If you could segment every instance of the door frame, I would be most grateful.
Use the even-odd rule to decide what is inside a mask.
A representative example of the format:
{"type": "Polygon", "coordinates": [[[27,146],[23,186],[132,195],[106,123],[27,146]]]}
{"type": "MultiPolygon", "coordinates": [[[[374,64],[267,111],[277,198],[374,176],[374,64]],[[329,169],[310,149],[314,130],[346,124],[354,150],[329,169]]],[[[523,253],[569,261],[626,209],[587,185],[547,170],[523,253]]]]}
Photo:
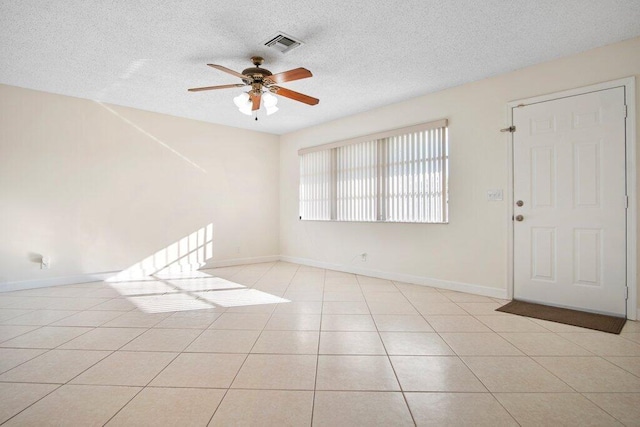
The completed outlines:
{"type": "MultiPolygon", "coordinates": [[[[636,99],[635,76],[625,78],[549,94],[511,101],[507,104],[506,119],[508,126],[513,126],[513,109],[519,106],[537,103],[619,87],[625,87],[625,102],[627,106],[626,135],[625,147],[626,151],[626,187],[628,199],[628,209],[626,210],[627,270],[626,274],[628,291],[627,306],[627,319],[634,320],[640,317],[640,304],[638,304],[637,279],[637,210],[638,196],[637,192],[636,149],[636,99]]],[[[508,204],[507,215],[508,256],[507,263],[507,293],[508,299],[512,299],[514,295],[514,224],[513,219],[514,211],[514,162],[513,155],[514,133],[509,132],[507,137],[508,176],[506,199],[508,204]]]]}

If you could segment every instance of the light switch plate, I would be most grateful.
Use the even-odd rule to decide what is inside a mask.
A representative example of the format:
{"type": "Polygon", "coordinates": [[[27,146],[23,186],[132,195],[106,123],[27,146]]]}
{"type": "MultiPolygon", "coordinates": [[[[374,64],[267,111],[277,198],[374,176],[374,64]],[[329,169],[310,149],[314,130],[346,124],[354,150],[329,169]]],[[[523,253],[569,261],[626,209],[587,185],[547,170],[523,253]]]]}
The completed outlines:
{"type": "Polygon", "coordinates": [[[487,200],[490,201],[502,201],[503,199],[503,190],[501,189],[490,189],[492,190],[487,190],[487,200]]]}

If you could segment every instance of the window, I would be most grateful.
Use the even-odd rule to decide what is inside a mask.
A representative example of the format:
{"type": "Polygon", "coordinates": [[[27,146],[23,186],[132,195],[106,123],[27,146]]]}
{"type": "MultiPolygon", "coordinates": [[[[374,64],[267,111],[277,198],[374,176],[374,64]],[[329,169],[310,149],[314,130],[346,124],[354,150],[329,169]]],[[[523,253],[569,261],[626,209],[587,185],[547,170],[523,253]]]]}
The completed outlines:
{"type": "Polygon", "coordinates": [[[448,223],[448,143],[447,120],[442,120],[360,138],[300,150],[300,220],[367,221],[435,223],[448,223]]]}

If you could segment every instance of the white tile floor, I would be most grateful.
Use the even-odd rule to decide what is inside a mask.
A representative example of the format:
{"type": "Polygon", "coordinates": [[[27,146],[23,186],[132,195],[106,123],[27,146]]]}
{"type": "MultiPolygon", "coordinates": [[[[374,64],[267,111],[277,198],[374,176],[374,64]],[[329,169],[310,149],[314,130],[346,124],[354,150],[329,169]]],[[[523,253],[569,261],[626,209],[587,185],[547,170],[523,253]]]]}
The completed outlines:
{"type": "Polygon", "coordinates": [[[0,424],[13,425],[355,425],[640,425],[640,323],[628,322],[620,336],[494,312],[505,301],[285,263],[268,263],[203,271],[210,277],[172,279],[169,275],[146,282],[96,283],[38,289],[0,294],[0,424]]]}

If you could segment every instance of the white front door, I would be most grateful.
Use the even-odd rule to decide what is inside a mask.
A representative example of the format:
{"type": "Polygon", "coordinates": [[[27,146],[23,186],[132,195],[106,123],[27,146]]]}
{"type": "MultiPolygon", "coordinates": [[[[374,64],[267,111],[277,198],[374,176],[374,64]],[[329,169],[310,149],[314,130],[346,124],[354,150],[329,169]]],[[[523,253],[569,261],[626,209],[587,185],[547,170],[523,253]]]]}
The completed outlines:
{"type": "Polygon", "coordinates": [[[626,241],[625,88],[620,87],[513,108],[513,123],[516,129],[513,136],[514,198],[514,299],[622,316],[626,314],[626,241]]]}

